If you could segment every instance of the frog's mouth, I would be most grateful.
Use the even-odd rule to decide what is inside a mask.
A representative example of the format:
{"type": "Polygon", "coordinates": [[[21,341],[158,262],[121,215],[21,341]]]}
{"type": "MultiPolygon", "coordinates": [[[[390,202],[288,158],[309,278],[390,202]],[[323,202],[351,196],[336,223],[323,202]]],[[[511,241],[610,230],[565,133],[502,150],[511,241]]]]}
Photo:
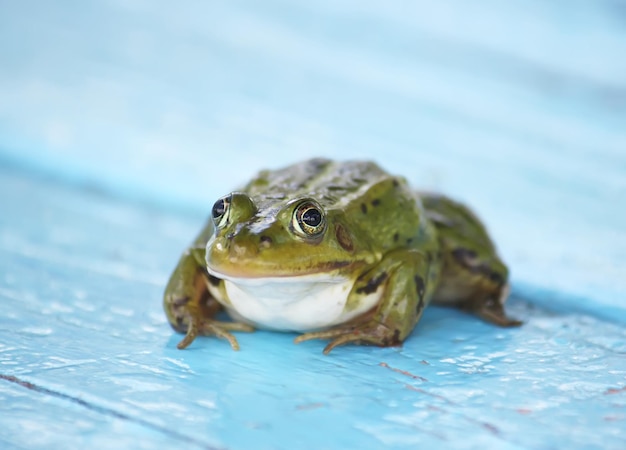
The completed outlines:
{"type": "MultiPolygon", "coordinates": [[[[209,274],[223,280],[228,299],[224,305],[231,316],[235,319],[263,328],[287,331],[310,331],[342,323],[372,308],[380,297],[379,293],[363,297],[356,307],[346,308],[351,291],[354,284],[354,279],[346,276],[324,273],[278,277],[242,277],[227,275],[213,269],[209,268],[209,274]]],[[[216,296],[219,301],[219,292],[215,292],[216,296]]]]}
{"type": "Polygon", "coordinates": [[[207,264],[207,270],[209,274],[215,277],[226,280],[231,280],[235,279],[242,283],[257,284],[262,284],[266,283],[270,280],[284,280],[284,282],[292,282],[296,279],[306,281],[308,276],[313,281],[326,278],[331,279],[339,278],[345,280],[344,274],[353,273],[355,268],[363,264],[359,261],[333,261],[319,263],[314,266],[307,266],[296,269],[292,267],[287,271],[279,266],[271,265],[266,266],[260,265],[255,266],[249,265],[225,264],[220,264],[217,269],[213,264],[207,264]]]}
{"type": "Polygon", "coordinates": [[[330,272],[322,268],[318,271],[301,274],[293,274],[286,275],[278,274],[266,275],[257,273],[253,274],[247,273],[243,271],[241,273],[233,274],[225,273],[207,266],[207,272],[212,276],[238,285],[255,286],[257,287],[267,285],[305,285],[322,283],[327,284],[334,284],[343,283],[350,279],[349,277],[330,272]]]}

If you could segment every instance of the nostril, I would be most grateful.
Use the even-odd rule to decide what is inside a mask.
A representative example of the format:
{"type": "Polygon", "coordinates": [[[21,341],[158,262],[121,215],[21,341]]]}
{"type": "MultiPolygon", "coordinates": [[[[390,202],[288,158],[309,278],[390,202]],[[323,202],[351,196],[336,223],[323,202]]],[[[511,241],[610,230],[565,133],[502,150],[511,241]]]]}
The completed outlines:
{"type": "Polygon", "coordinates": [[[272,243],[272,238],[268,236],[264,235],[263,234],[260,238],[260,244],[265,247],[269,247],[272,243]]]}

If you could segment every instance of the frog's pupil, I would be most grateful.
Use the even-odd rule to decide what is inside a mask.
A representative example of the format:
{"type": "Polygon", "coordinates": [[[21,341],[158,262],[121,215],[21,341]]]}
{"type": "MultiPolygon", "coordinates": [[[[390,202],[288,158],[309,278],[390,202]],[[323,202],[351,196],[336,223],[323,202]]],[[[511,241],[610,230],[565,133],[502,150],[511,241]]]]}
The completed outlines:
{"type": "Polygon", "coordinates": [[[213,218],[217,219],[223,215],[225,211],[225,206],[224,201],[225,200],[221,199],[214,204],[212,212],[213,218]]]}
{"type": "Polygon", "coordinates": [[[309,226],[314,227],[319,226],[322,220],[321,214],[316,208],[311,208],[307,210],[302,214],[302,221],[309,226]]]}

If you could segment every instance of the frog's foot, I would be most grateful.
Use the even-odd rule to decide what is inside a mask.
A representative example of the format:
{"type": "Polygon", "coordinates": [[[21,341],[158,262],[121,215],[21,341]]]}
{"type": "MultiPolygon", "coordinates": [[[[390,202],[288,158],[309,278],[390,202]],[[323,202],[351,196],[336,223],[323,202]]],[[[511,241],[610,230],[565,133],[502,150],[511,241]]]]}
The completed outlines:
{"type": "Polygon", "coordinates": [[[506,316],[503,305],[500,301],[492,299],[487,299],[471,306],[469,311],[488,322],[501,327],[516,327],[522,325],[524,322],[514,319],[512,319],[506,316]]]}
{"type": "Polygon", "coordinates": [[[322,331],[305,333],[295,338],[294,342],[297,344],[306,341],[316,339],[331,339],[331,342],[324,348],[323,353],[327,355],[336,347],[350,343],[359,344],[366,344],[384,347],[397,345],[401,343],[399,330],[393,330],[386,326],[375,321],[370,321],[358,326],[345,326],[322,331]]]}
{"type": "Polygon", "coordinates": [[[192,343],[198,335],[214,335],[219,338],[227,340],[230,344],[233,350],[238,351],[240,347],[236,338],[229,331],[254,332],[253,326],[238,322],[225,322],[204,318],[199,318],[192,317],[189,321],[187,332],[185,336],[177,345],[177,349],[184,349],[192,343]]]}

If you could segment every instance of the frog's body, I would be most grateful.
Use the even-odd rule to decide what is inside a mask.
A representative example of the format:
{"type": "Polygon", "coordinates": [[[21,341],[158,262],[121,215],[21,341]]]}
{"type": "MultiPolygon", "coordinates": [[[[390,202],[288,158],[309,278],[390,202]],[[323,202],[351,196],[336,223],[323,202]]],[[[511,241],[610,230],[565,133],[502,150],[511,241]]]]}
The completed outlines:
{"type": "Polygon", "coordinates": [[[314,159],[274,171],[263,171],[244,188],[217,201],[210,220],[187,252],[183,255],[166,288],[163,306],[175,330],[188,333],[178,347],[188,346],[198,334],[213,334],[228,339],[236,350],[238,345],[230,330],[251,331],[257,327],[304,333],[295,342],[318,338],[331,340],[324,352],[347,342],[386,346],[399,344],[409,335],[430,301],[455,305],[469,310],[498,325],[512,326],[520,323],[506,318],[503,308],[507,290],[507,269],[497,256],[482,224],[467,208],[442,196],[416,193],[410,189],[403,178],[391,176],[371,162],[334,162],[322,159],[314,159]],[[214,317],[223,306],[234,322],[218,322],[214,317]]]}

